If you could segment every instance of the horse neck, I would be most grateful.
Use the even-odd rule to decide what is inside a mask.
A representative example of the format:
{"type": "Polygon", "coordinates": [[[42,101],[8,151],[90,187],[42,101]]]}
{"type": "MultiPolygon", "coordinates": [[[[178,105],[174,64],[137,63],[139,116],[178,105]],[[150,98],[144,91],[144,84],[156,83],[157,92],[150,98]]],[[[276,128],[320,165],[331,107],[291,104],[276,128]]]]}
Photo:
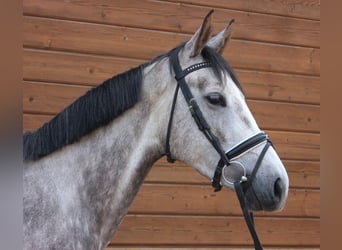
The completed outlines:
{"type": "MultiPolygon", "coordinates": [[[[138,103],[138,107],[134,108],[126,115],[125,119],[120,119],[110,128],[111,132],[103,134],[103,139],[106,140],[105,147],[97,156],[98,162],[93,162],[97,169],[95,174],[95,182],[107,180],[107,187],[103,182],[102,189],[98,193],[96,199],[107,205],[103,210],[101,232],[104,242],[110,240],[127,211],[154,162],[162,156],[162,153],[159,141],[152,132],[149,119],[148,109],[140,108],[138,103]],[[113,135],[115,130],[115,137],[113,135]],[[96,180],[98,178],[102,180],[96,180]]],[[[95,215],[101,216],[101,213],[94,212],[95,215]]]]}
{"type": "MultiPolygon", "coordinates": [[[[39,160],[26,163],[24,174],[24,206],[25,234],[33,237],[31,233],[39,229],[40,214],[52,214],[58,225],[49,224],[52,233],[43,237],[48,239],[54,235],[61,237],[67,231],[72,243],[74,237],[83,236],[80,242],[93,242],[103,248],[111,238],[122,220],[153,163],[163,155],[169,109],[171,98],[163,98],[169,93],[165,90],[170,83],[167,79],[165,74],[171,75],[167,60],[162,60],[144,67],[141,98],[138,103],[108,124],[95,130],[78,141],[48,155],[39,160]],[[39,212],[32,218],[29,214],[33,207],[39,212]],[[31,223],[31,219],[38,223],[31,223]],[[77,231],[77,235],[72,234],[77,231]]],[[[44,230],[39,233],[46,233],[50,230],[44,230]]],[[[68,239],[64,239],[65,244],[68,239]]],[[[46,243],[42,242],[42,247],[46,243]]]]}
{"type": "Polygon", "coordinates": [[[160,79],[156,75],[160,74],[160,68],[154,69],[154,65],[147,67],[144,71],[142,94],[141,100],[132,108],[128,110],[106,127],[100,128],[84,138],[77,145],[70,145],[70,151],[66,153],[68,158],[74,160],[74,165],[77,165],[76,172],[77,175],[82,175],[82,180],[79,188],[83,193],[79,195],[85,199],[82,203],[90,209],[95,221],[103,223],[96,226],[100,231],[100,237],[102,242],[109,241],[123,218],[126,214],[130,205],[137,193],[147,174],[154,162],[158,160],[164,153],[164,137],[166,132],[163,124],[167,122],[166,115],[160,117],[159,113],[161,108],[160,95],[162,91],[159,87],[160,79]],[[155,98],[156,102],[151,101],[155,98]]]}

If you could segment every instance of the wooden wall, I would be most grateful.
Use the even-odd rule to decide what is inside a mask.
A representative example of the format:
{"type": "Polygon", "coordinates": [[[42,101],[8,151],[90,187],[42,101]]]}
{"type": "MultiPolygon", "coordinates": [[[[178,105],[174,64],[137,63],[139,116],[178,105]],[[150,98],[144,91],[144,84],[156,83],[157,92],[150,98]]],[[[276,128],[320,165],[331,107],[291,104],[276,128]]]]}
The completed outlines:
{"type": "MultiPolygon", "coordinates": [[[[229,47],[223,54],[235,68],[245,90],[250,107],[260,127],[269,133],[289,173],[290,187],[288,202],[284,211],[280,213],[257,213],[256,218],[257,231],[266,249],[277,248],[287,249],[320,248],[320,133],[319,129],[320,117],[320,0],[194,0],[148,1],[128,0],[124,1],[94,0],[63,1],[23,0],[23,7],[23,127],[25,131],[36,129],[90,88],[117,74],[166,52],[191,36],[201,24],[203,18],[211,8],[215,9],[214,18],[214,33],[220,31],[231,18],[235,18],[234,31],[229,47]]],[[[233,249],[250,248],[252,243],[234,193],[227,190],[215,194],[208,182],[190,167],[178,163],[171,165],[162,159],[156,163],[108,249],[149,249],[153,247],[160,249],[233,249]]]]}

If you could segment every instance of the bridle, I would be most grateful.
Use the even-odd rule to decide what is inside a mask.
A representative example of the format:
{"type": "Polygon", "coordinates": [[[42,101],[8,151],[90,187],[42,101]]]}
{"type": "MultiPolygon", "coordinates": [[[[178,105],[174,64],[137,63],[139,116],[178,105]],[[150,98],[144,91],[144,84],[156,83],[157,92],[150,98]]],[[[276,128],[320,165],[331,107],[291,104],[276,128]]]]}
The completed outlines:
{"type": "Polygon", "coordinates": [[[218,153],[220,155],[220,159],[215,170],[212,180],[212,184],[215,192],[222,190],[221,178],[225,178],[222,172],[227,168],[232,168],[234,165],[236,171],[238,168],[242,169],[241,175],[233,181],[229,182],[234,185],[235,190],[238,197],[243,214],[248,227],[254,242],[255,250],[263,250],[254,227],[253,213],[248,210],[244,199],[246,190],[251,186],[254,179],[264,157],[269,147],[273,145],[267,135],[263,132],[258,133],[248,138],[235,146],[227,152],[224,151],[218,138],[213,134],[209,125],[203,115],[185,80],[185,76],[193,72],[203,68],[212,67],[209,62],[203,62],[192,65],[183,70],[180,65],[178,57],[180,46],[170,53],[170,62],[173,68],[177,82],[172,104],[167,131],[165,153],[168,161],[172,163],[175,161],[171,156],[170,145],[170,140],[173,117],[179,89],[180,88],[187,103],[189,110],[199,129],[205,136],[218,153]],[[243,154],[266,142],[256,162],[251,174],[246,173],[245,167],[241,164],[233,164],[234,160],[238,158],[243,154]]]}

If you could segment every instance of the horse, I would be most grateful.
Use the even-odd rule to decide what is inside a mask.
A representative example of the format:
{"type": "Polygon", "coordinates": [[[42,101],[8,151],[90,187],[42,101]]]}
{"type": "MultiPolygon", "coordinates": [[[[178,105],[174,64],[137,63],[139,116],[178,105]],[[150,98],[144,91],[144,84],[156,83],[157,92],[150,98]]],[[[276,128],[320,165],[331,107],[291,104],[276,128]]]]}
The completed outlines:
{"type": "Polygon", "coordinates": [[[166,156],[170,162],[177,160],[195,168],[202,175],[211,180],[216,192],[223,187],[242,192],[241,201],[247,211],[277,211],[283,209],[287,200],[289,181],[285,168],[266,134],[260,130],[247,104],[244,92],[232,67],[221,55],[231,36],[232,20],[218,35],[212,36],[212,11],[210,11],[199,28],[190,39],[163,55],[157,57],[151,61],[106,80],[98,86],[90,90],[34,132],[26,132],[23,136],[23,152],[24,162],[23,185],[24,190],[23,205],[23,219],[24,249],[104,249],[108,244],[115,233],[127,212],[129,207],[153,164],[162,157],[166,156]]]}

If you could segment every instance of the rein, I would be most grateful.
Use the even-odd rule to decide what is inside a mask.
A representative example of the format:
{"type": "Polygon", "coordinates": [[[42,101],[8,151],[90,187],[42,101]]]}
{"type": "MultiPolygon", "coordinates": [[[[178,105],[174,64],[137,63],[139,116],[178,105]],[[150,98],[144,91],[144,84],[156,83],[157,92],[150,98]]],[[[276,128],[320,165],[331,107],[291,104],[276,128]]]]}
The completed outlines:
{"type": "Polygon", "coordinates": [[[226,178],[222,174],[225,168],[233,168],[233,166],[242,169],[242,174],[236,179],[228,182],[234,185],[235,190],[247,225],[254,242],[255,250],[262,250],[263,248],[258,238],[254,225],[253,213],[248,210],[245,200],[245,193],[248,188],[250,188],[263,159],[269,147],[274,145],[263,131],[257,134],[248,138],[235,146],[227,152],[224,151],[218,138],[213,134],[209,125],[203,115],[185,80],[185,76],[193,72],[203,68],[212,67],[209,62],[203,62],[192,65],[182,71],[178,58],[178,54],[181,47],[178,47],[170,56],[170,61],[174,70],[177,83],[173,99],[168,125],[166,139],[165,152],[168,162],[172,163],[176,160],[172,159],[170,148],[170,140],[173,117],[179,89],[181,90],[186,101],[190,112],[199,129],[205,136],[221,157],[217,165],[212,181],[215,193],[222,189],[221,178],[226,178]],[[248,175],[244,166],[240,162],[237,166],[233,160],[241,156],[241,155],[258,146],[266,141],[266,143],[258,158],[251,174],[248,175]]]}

